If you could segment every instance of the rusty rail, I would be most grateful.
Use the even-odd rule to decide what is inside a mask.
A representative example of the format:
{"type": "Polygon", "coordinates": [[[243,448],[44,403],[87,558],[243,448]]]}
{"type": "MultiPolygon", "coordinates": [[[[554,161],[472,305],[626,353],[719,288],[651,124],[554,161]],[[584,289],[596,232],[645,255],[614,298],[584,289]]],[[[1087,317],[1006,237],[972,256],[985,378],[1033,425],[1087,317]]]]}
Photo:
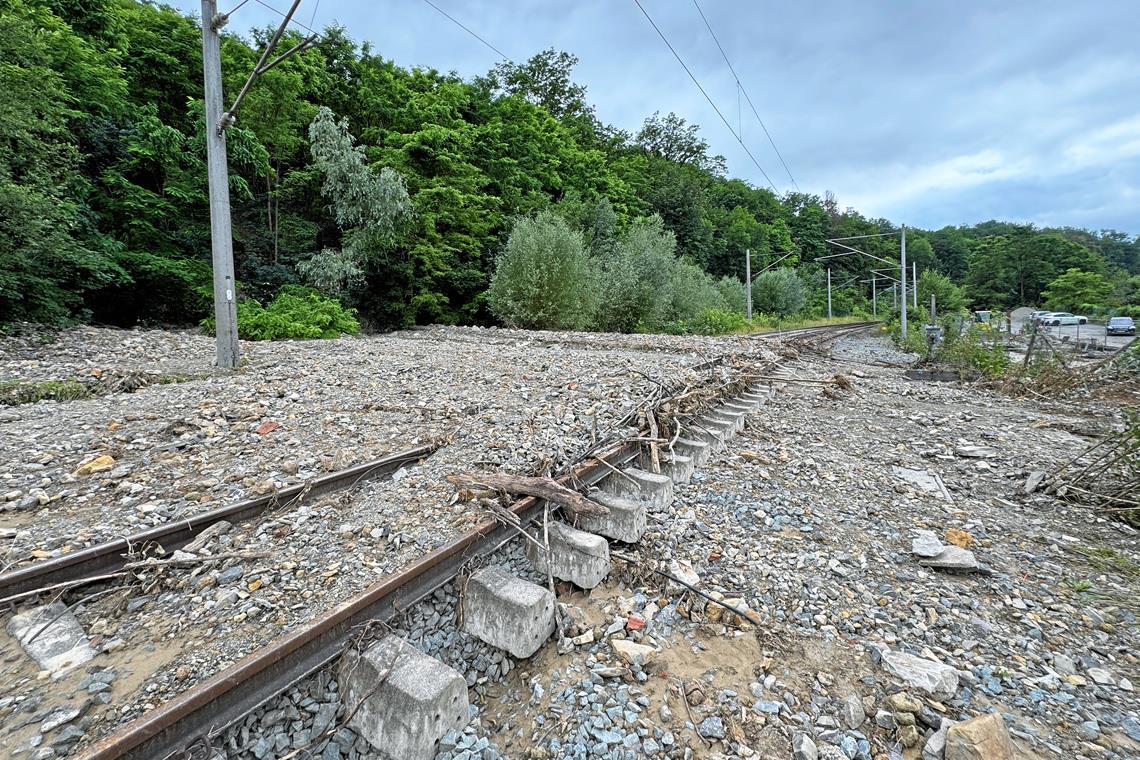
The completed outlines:
{"type": "MultiPolygon", "coordinates": [[[[432,552],[399,573],[389,575],[358,596],[348,600],[305,627],[262,647],[228,668],[130,722],[85,751],[79,760],[152,760],[170,757],[199,739],[216,735],[268,700],[286,690],[292,684],[328,665],[344,651],[355,628],[369,621],[391,619],[454,578],[471,558],[493,551],[515,535],[513,528],[488,521],[432,552]]],[[[627,441],[591,458],[558,480],[567,486],[593,485],[611,473],[611,466],[619,466],[637,456],[639,444],[627,441]]],[[[524,522],[541,514],[543,504],[530,496],[514,503],[510,509],[524,522]]]]}
{"type": "Polygon", "coordinates": [[[257,498],[157,526],[135,534],[40,562],[0,575],[0,597],[11,597],[51,585],[104,574],[120,568],[125,563],[124,554],[148,544],[159,544],[167,552],[184,546],[207,527],[223,520],[237,522],[251,518],[273,508],[295,506],[303,501],[354,485],[365,480],[388,476],[404,466],[427,457],[439,447],[435,443],[402,451],[257,498]]]}

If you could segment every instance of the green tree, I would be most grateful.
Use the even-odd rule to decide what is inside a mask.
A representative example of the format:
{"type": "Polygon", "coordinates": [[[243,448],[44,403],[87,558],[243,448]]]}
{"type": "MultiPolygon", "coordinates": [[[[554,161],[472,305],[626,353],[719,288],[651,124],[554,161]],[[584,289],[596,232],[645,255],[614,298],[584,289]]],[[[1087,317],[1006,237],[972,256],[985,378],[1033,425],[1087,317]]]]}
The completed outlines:
{"type": "Polygon", "coordinates": [[[1083,271],[1075,268],[1071,268],[1050,282],[1042,294],[1047,304],[1055,310],[1075,312],[1090,306],[1102,307],[1108,305],[1113,293],[1113,285],[1103,276],[1096,273],[1083,271]]]}
{"type": "Polygon", "coordinates": [[[949,277],[932,269],[926,269],[919,276],[917,285],[918,289],[918,300],[920,308],[929,308],[931,294],[935,296],[937,312],[941,314],[958,312],[964,310],[967,302],[962,288],[954,284],[949,277]]]}
{"type": "Polygon", "coordinates": [[[341,249],[325,249],[300,265],[301,272],[319,290],[332,295],[343,295],[359,289],[368,268],[391,251],[401,226],[410,217],[411,207],[403,177],[387,166],[375,172],[367,163],[363,149],[355,143],[345,120],[338,121],[329,109],[321,108],[310,126],[310,139],[314,165],[324,178],[323,191],[332,202],[337,224],[345,234],[341,249]]]}
{"type": "Polygon", "coordinates": [[[544,211],[533,217],[521,218],[516,222],[504,251],[497,261],[488,294],[490,307],[495,316],[508,324],[533,329],[581,329],[590,324],[595,302],[594,274],[581,234],[570,228],[564,219],[550,211],[544,211]]]}
{"type": "Polygon", "coordinates": [[[806,298],[803,284],[795,271],[789,268],[778,268],[760,274],[754,281],[752,294],[754,311],[784,317],[789,316],[797,312],[804,306],[806,298]]]}

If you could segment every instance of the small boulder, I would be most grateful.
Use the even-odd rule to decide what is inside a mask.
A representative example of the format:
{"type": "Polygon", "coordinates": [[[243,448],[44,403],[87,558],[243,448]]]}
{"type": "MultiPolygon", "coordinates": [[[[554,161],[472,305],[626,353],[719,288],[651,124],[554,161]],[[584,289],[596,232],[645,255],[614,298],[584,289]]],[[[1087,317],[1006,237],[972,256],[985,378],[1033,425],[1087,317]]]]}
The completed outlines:
{"type": "Polygon", "coordinates": [[[934,532],[929,530],[920,529],[915,531],[916,535],[912,538],[911,553],[920,557],[933,558],[941,554],[945,548],[938,537],[934,532]]]}
{"type": "Polygon", "coordinates": [[[954,545],[944,547],[942,552],[936,556],[919,560],[922,565],[935,569],[968,572],[979,570],[980,566],[972,552],[954,545]]]}
{"type": "Polygon", "coordinates": [[[936,699],[943,701],[953,698],[958,689],[959,675],[954,668],[939,662],[932,661],[902,652],[887,651],[882,654],[881,664],[884,670],[902,680],[909,686],[920,689],[936,699]]]}
{"type": "Polygon", "coordinates": [[[946,738],[944,760],[1014,760],[1014,750],[1011,740],[1001,715],[997,713],[990,713],[954,725],[949,728],[946,738]]]}

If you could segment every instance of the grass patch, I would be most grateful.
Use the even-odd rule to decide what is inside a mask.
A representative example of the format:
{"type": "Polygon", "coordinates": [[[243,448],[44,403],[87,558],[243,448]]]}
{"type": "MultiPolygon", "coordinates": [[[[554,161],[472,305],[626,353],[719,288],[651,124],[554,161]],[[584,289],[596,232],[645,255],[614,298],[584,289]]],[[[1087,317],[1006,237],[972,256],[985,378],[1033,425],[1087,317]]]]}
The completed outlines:
{"type": "Polygon", "coordinates": [[[148,386],[176,383],[197,379],[198,376],[161,374],[137,372],[129,372],[124,374],[107,373],[87,381],[74,380],[16,381],[0,381],[0,406],[16,406],[44,401],[68,401],[86,399],[121,392],[131,393],[148,386]]]}
{"type": "Polygon", "coordinates": [[[74,380],[66,380],[62,381],[48,380],[49,381],[31,382],[10,381],[0,382],[0,405],[13,406],[48,400],[64,401],[88,398],[93,395],[88,385],[74,380]]]}

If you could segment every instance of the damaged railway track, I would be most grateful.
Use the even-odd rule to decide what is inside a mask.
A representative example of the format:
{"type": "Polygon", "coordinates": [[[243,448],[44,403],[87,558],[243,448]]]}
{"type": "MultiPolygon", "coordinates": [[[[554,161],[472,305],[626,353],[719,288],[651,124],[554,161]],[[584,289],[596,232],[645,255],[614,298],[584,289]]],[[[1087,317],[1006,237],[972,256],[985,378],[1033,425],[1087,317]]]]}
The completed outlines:
{"type": "MultiPolygon", "coordinates": [[[[250,712],[304,678],[330,665],[343,654],[363,626],[396,618],[461,573],[472,561],[519,537],[516,525],[530,525],[547,510],[544,500],[526,496],[507,507],[516,524],[500,518],[483,523],[367,589],[303,627],[258,650],[87,748],[80,756],[88,760],[118,758],[153,758],[177,756],[192,746],[203,747],[250,712]]],[[[12,602],[58,583],[61,588],[123,566],[125,552],[141,540],[159,543],[165,551],[180,547],[218,520],[242,520],[264,511],[353,484],[363,478],[386,475],[431,453],[431,447],[419,447],[267,497],[203,515],[180,524],[163,526],[127,539],[109,543],[0,576],[0,593],[12,602]]],[[[662,449],[691,453],[690,460],[700,460],[699,447],[722,446],[749,410],[763,401],[753,396],[686,421],[685,430],[696,441],[680,438],[681,429],[660,432],[647,426],[635,439],[620,441],[590,455],[558,480],[564,486],[583,491],[608,481],[612,494],[636,495],[638,478],[621,470],[635,460],[649,470],[660,469],[663,459],[673,467],[688,457],[671,455],[662,449]]],[[[837,327],[813,328],[798,335],[864,329],[869,325],[845,325],[837,327]]],[[[674,477],[689,477],[683,471],[674,477]]]]}

